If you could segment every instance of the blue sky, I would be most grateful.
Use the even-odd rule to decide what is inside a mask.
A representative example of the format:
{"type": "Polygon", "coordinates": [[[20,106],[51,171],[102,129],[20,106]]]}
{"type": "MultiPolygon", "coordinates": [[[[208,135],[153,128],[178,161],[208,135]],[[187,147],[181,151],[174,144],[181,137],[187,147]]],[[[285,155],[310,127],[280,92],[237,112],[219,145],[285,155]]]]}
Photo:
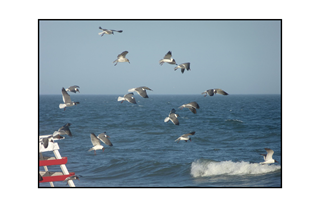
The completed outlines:
{"type": "Polygon", "coordinates": [[[97,21],[78,21],[40,21],[39,30],[39,88],[40,94],[61,94],[61,88],[76,85],[80,86],[80,94],[124,94],[132,87],[147,86],[154,90],[148,94],[198,94],[210,88],[220,88],[231,94],[281,94],[281,22],[276,20],[266,21],[225,21],[221,20],[199,21],[153,21],[149,20],[141,21],[109,21],[105,20],[97,21]],[[159,65],[159,61],[168,51],[172,51],[172,56],[178,64],[190,62],[191,70],[183,73],[178,70],[174,71],[174,65],[167,64],[159,65]],[[119,53],[128,50],[127,57],[131,63],[119,63],[115,67],[113,63],[119,53]],[[110,35],[99,36],[99,26],[108,29],[123,30],[123,33],[117,33],[110,35]]]}

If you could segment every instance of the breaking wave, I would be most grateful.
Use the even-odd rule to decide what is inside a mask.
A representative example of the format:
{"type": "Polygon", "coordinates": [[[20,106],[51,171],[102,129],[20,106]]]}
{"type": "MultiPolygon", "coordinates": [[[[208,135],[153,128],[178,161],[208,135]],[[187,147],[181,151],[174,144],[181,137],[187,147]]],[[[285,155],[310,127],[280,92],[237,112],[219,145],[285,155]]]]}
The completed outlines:
{"type": "Polygon", "coordinates": [[[239,162],[228,161],[224,161],[218,162],[210,160],[205,160],[201,159],[193,162],[192,162],[191,166],[191,170],[190,174],[194,177],[203,177],[219,175],[225,174],[230,175],[244,175],[251,174],[253,175],[266,173],[275,171],[281,169],[281,166],[272,164],[273,165],[261,165],[257,163],[251,163],[243,161],[239,162]]]}

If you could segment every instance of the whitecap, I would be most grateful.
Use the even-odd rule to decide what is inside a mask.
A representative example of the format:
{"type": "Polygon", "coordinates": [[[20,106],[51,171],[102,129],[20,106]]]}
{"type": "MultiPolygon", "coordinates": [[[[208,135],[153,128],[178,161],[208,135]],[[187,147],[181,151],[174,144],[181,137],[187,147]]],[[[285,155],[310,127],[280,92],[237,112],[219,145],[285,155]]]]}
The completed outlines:
{"type": "Polygon", "coordinates": [[[281,169],[281,166],[277,165],[261,165],[257,163],[251,163],[243,161],[239,162],[227,161],[216,162],[216,161],[201,160],[197,160],[191,163],[191,170],[190,174],[194,177],[203,177],[221,175],[223,174],[232,175],[261,174],[275,171],[281,169]]]}

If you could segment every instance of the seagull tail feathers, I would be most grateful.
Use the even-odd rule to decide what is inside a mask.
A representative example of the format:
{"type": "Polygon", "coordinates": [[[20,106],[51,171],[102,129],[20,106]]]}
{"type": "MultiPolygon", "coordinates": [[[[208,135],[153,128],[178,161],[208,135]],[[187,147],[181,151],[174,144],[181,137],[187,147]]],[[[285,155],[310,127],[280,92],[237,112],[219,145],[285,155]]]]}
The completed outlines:
{"type": "Polygon", "coordinates": [[[59,108],[61,109],[66,107],[66,104],[59,104],[59,108]]]}
{"type": "Polygon", "coordinates": [[[119,96],[117,100],[118,101],[124,101],[125,99],[126,98],[122,97],[119,96]]]}
{"type": "Polygon", "coordinates": [[[135,90],[135,88],[132,88],[127,91],[129,92],[134,92],[135,90]]]}

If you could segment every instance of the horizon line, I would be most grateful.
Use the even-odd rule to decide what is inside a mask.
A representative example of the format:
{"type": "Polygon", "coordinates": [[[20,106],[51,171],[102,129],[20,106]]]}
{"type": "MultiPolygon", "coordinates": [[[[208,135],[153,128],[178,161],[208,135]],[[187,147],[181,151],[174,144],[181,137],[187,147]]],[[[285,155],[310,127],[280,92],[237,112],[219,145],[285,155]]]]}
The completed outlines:
{"type": "MultiPolygon", "coordinates": [[[[281,93],[263,93],[259,94],[257,93],[254,93],[250,94],[227,94],[230,95],[281,95],[281,93]]],[[[80,93],[76,93],[79,95],[123,95],[122,93],[120,94],[121,93],[117,94],[89,94],[85,93],[87,94],[82,93],[82,94],[80,93]]],[[[157,95],[204,95],[200,93],[201,94],[152,94],[152,96],[157,95]]],[[[38,95],[62,95],[60,94],[39,94],[38,92],[38,95]]],[[[70,93],[68,94],[72,94],[74,93],[70,93]]]]}

